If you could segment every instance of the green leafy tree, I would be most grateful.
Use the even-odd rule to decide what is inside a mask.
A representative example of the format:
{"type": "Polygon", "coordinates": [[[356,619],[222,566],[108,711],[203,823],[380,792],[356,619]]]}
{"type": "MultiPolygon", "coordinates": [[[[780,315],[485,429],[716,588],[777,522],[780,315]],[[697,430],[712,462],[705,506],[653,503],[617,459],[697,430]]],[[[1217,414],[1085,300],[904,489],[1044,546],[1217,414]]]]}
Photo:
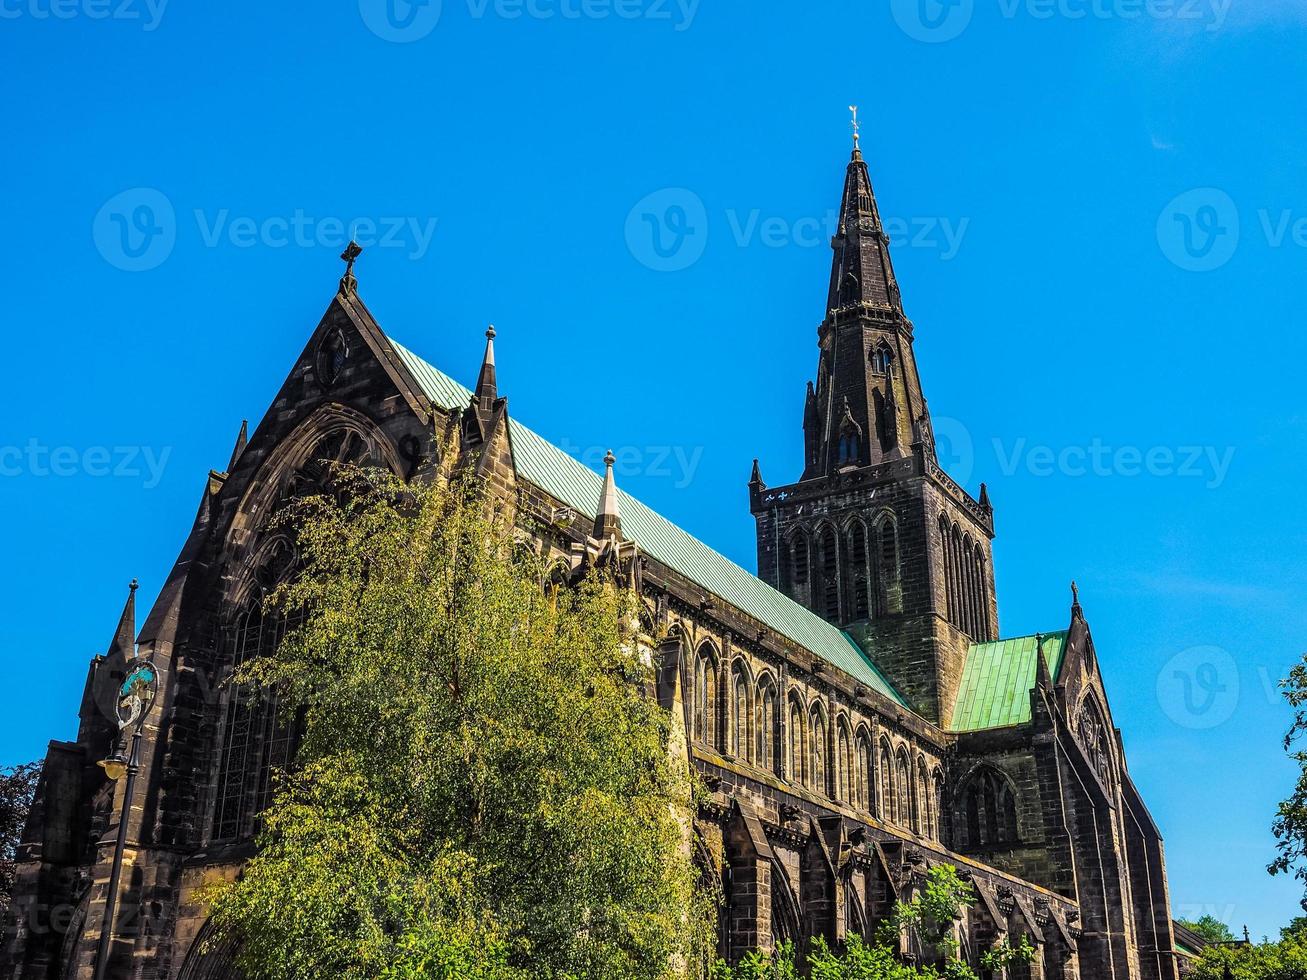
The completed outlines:
{"type": "Polygon", "coordinates": [[[15,881],[17,851],[30,812],[42,767],[41,762],[0,769],[0,921],[7,915],[10,903],[10,894],[15,881]]]}
{"type": "Polygon", "coordinates": [[[648,694],[653,666],[633,641],[631,597],[599,576],[560,591],[547,588],[543,565],[468,484],[411,486],[377,472],[345,468],[337,472],[336,495],[297,501],[279,521],[297,537],[303,571],[269,597],[270,610],[305,618],[270,659],[252,664],[239,680],[274,690],[303,726],[295,771],[282,777],[251,860],[238,881],[210,895],[218,933],[240,940],[240,965],[253,980],[366,980],[671,979],[704,959],[707,929],[688,846],[692,776],[669,752],[670,720],[648,694]]]}
{"type": "MultiPolygon", "coordinates": [[[[1293,791],[1289,798],[1279,804],[1272,828],[1277,841],[1277,856],[1267,867],[1272,875],[1291,873],[1307,887],[1307,754],[1300,739],[1307,733],[1307,656],[1303,661],[1296,665],[1281,685],[1285,697],[1294,712],[1294,719],[1284,738],[1284,748],[1299,768],[1299,775],[1293,791]]],[[[1307,910],[1307,894],[1302,904],[1307,910]]]]}
{"type": "Polygon", "coordinates": [[[919,894],[909,902],[897,902],[891,915],[880,927],[878,938],[883,945],[893,946],[904,933],[924,952],[940,956],[947,962],[956,962],[959,945],[954,926],[965,910],[975,903],[974,887],[962,879],[952,865],[937,865],[927,870],[924,885],[919,894]]]}
{"type": "Polygon", "coordinates": [[[1307,980],[1307,935],[1286,930],[1286,934],[1280,941],[1255,944],[1240,943],[1209,946],[1203,950],[1190,976],[1191,980],[1223,980],[1228,976],[1238,980],[1307,980]]]}
{"type": "Polygon", "coordinates": [[[1235,937],[1227,925],[1208,913],[1195,920],[1176,920],[1182,925],[1194,932],[1208,942],[1229,942],[1234,941],[1235,937]]]}
{"type": "MultiPolygon", "coordinates": [[[[890,917],[880,926],[874,943],[868,943],[856,934],[850,934],[841,953],[832,950],[823,938],[815,939],[806,960],[806,975],[816,980],[977,980],[974,970],[957,956],[959,945],[953,925],[976,900],[973,886],[960,878],[954,866],[940,865],[927,870],[925,885],[912,901],[897,903],[890,917]],[[911,966],[900,959],[895,950],[906,933],[917,947],[943,959],[939,965],[911,966]]],[[[799,975],[793,944],[782,945],[773,956],[754,951],[734,969],[719,961],[713,973],[713,980],[791,980],[799,975]]],[[[1018,962],[1031,962],[1036,951],[1024,935],[1016,946],[1005,940],[980,954],[981,965],[990,970],[999,970],[1018,962]]]]}

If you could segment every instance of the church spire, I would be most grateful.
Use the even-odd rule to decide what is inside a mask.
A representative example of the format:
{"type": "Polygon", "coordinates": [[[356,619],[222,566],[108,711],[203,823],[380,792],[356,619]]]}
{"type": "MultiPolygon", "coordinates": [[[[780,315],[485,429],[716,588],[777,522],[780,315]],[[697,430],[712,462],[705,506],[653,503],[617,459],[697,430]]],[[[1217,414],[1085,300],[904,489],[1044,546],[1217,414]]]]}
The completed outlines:
{"type": "Polygon", "coordinates": [[[615,456],[610,449],[603,458],[606,469],[595,525],[594,537],[603,541],[614,537],[621,539],[621,521],[619,503],[615,483],[614,472],[615,456]]]}
{"type": "Polygon", "coordinates": [[[229,474],[235,468],[248,443],[248,420],[243,420],[238,435],[228,466],[227,471],[229,474]]]}
{"type": "Polygon", "coordinates": [[[840,311],[865,305],[882,311],[902,313],[900,294],[889,253],[889,239],[884,231],[866,163],[863,158],[855,128],[854,145],[844,181],[837,233],[833,242],[834,254],[827,304],[827,311],[840,311]]]}
{"type": "Polygon", "coordinates": [[[844,177],[837,232],[832,239],[832,263],[825,318],[817,330],[821,353],[814,387],[810,387],[804,409],[805,481],[903,458],[918,447],[933,459],[933,447],[918,435],[930,429],[912,347],[913,327],[904,313],[889,251],[889,245],[860,146],[860,124],[853,106],[853,149],[844,177]]]}
{"type": "Polygon", "coordinates": [[[498,397],[494,347],[495,329],[492,323],[488,328],[485,335],[487,339],[485,350],[476,388],[475,395],[478,407],[483,412],[488,412],[498,397]]]}
{"type": "Polygon", "coordinates": [[[136,622],[135,607],[135,595],[140,583],[134,578],[129,585],[129,594],[107,655],[107,659],[125,661],[131,659],[135,656],[136,622]]]}

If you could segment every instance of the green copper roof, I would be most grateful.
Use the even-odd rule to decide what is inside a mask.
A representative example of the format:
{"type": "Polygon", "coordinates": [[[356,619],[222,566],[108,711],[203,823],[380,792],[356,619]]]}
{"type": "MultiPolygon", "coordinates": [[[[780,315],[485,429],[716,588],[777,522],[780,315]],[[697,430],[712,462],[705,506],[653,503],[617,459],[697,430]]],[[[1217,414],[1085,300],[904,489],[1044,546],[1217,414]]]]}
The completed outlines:
{"type": "MultiPolygon", "coordinates": [[[[645,553],[856,679],[906,708],[908,704],[849,636],[804,608],[618,488],[623,535],[637,543],[645,553]]],[[[597,511],[604,478],[510,417],[510,436],[518,475],[579,512],[593,516],[597,511]]],[[[428,397],[446,411],[467,407],[472,392],[391,339],[392,345],[428,397]]]]}
{"type": "MultiPolygon", "coordinates": [[[[970,647],[950,727],[954,732],[973,731],[1023,724],[1031,720],[1030,692],[1036,685],[1036,635],[975,644],[970,647]]],[[[1062,663],[1067,631],[1043,634],[1042,650],[1052,678],[1057,679],[1062,663]]]]}

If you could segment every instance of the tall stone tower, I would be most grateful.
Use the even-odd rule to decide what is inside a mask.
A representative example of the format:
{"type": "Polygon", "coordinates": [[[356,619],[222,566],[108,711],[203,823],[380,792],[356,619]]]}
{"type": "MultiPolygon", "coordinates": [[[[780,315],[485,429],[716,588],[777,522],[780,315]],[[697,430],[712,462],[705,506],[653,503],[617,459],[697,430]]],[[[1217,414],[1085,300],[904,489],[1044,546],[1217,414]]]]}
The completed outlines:
{"type": "Polygon", "coordinates": [[[765,486],[756,460],[750,486],[751,509],[757,521],[759,577],[854,636],[916,710],[940,724],[948,724],[969,644],[998,636],[992,562],[993,514],[983,485],[977,501],[938,466],[930,418],[913,353],[913,325],[905,314],[870,176],[856,138],[843,187],[825,315],[816,332],[819,351],[815,382],[808,382],[803,414],[805,456],[800,481],[781,487],[765,486]]]}

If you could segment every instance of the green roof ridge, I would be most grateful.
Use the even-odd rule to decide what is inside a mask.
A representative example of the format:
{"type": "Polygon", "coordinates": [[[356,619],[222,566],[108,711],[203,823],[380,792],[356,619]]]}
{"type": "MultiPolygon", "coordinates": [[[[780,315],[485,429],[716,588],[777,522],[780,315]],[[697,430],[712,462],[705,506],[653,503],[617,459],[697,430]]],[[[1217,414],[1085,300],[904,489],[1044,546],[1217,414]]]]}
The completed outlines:
{"type": "MultiPolygon", "coordinates": [[[[852,637],[772,587],[619,488],[623,535],[636,542],[646,554],[716,595],[788,639],[904,707],[908,703],[852,637]]],[[[510,433],[518,475],[580,512],[592,516],[597,512],[603,477],[510,416],[510,433]]],[[[473,393],[388,336],[400,357],[431,400],[446,410],[464,409],[473,393]]]]}

